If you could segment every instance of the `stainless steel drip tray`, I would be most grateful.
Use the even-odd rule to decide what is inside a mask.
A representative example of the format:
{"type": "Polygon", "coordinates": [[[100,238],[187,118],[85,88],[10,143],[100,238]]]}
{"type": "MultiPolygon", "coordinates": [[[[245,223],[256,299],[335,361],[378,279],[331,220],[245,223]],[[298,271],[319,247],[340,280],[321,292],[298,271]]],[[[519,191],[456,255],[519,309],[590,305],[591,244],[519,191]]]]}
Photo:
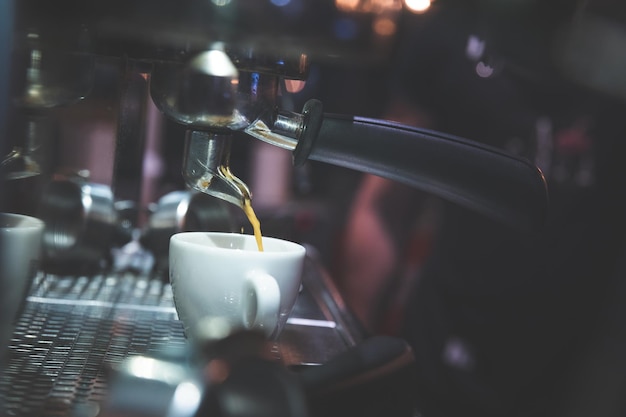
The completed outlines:
{"type": "MultiPolygon", "coordinates": [[[[8,415],[23,416],[72,416],[79,407],[82,415],[96,413],[99,405],[106,395],[110,370],[131,355],[151,355],[186,343],[181,323],[177,319],[170,285],[159,278],[125,272],[87,277],[63,277],[41,273],[37,276],[18,322],[7,353],[7,362],[0,378],[0,398],[8,415]]],[[[307,259],[303,289],[280,340],[275,346],[277,353],[286,364],[297,366],[323,363],[358,342],[358,334],[350,317],[346,315],[330,281],[311,259],[307,259]]]]}

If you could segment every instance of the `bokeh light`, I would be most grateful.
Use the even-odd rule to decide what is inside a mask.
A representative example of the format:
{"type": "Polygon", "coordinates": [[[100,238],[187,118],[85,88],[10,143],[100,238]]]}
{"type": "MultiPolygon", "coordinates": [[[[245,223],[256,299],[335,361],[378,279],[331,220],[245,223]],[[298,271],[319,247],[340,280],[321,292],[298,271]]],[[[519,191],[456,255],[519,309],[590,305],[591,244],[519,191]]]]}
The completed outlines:
{"type": "Polygon", "coordinates": [[[360,4],[360,0],[336,0],[335,2],[336,6],[339,10],[346,11],[353,11],[358,10],[360,4]]]}
{"type": "Polygon", "coordinates": [[[427,11],[430,7],[432,2],[430,1],[432,0],[404,0],[404,4],[407,10],[414,13],[423,13],[427,11]]]}
{"type": "Polygon", "coordinates": [[[285,85],[287,92],[292,93],[297,93],[303,90],[305,86],[306,82],[302,80],[294,80],[288,79],[286,80],[285,81],[285,85]]]}
{"type": "Polygon", "coordinates": [[[396,23],[391,19],[386,17],[376,18],[373,24],[373,29],[376,34],[380,36],[391,36],[395,34],[397,27],[396,23]]]}

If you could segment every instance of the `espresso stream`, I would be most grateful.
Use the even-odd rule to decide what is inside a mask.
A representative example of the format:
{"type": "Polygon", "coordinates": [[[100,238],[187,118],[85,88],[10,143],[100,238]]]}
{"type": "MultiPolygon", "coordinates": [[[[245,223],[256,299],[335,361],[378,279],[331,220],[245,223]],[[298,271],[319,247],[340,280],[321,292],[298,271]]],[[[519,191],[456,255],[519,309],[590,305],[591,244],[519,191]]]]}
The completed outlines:
{"type": "Polygon", "coordinates": [[[260,222],[257,217],[252,207],[250,198],[245,198],[244,201],[243,210],[246,215],[252,226],[257,245],[259,251],[263,251],[262,235],[261,233],[260,222]]]}
{"type": "MultiPolygon", "coordinates": [[[[262,235],[261,232],[260,223],[252,207],[250,194],[244,184],[245,189],[239,189],[243,194],[244,203],[242,208],[252,226],[257,246],[259,251],[263,251],[262,235]]],[[[227,180],[235,184],[242,184],[240,180],[232,174],[228,165],[220,165],[218,169],[227,180]]],[[[206,190],[210,185],[210,181],[202,181],[201,184],[202,188],[206,190]]]]}

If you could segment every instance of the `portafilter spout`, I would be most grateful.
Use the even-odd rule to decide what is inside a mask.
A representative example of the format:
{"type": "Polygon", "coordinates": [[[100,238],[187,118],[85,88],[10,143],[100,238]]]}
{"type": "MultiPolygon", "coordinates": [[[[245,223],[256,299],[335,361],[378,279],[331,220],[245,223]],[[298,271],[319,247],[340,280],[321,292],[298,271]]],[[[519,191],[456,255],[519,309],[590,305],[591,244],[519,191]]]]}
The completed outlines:
{"type": "Polygon", "coordinates": [[[250,191],[244,182],[231,173],[229,166],[232,135],[228,134],[223,134],[207,131],[198,131],[188,130],[186,134],[183,164],[183,176],[188,186],[194,189],[211,195],[236,205],[243,209],[245,201],[251,198],[250,191]]]}

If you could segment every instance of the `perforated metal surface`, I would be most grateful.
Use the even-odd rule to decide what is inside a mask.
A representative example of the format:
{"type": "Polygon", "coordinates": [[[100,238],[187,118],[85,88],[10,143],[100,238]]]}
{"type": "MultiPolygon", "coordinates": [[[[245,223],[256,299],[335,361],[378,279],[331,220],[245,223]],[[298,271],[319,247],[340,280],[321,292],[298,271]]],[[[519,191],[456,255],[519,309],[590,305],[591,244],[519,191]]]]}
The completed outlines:
{"type": "Polygon", "coordinates": [[[93,405],[95,410],[106,393],[108,373],[112,366],[132,354],[150,354],[159,350],[165,345],[186,343],[183,333],[172,305],[171,289],[160,281],[127,274],[89,277],[61,277],[39,275],[18,322],[9,348],[7,365],[0,380],[0,387],[8,415],[27,416],[70,416],[76,406],[93,405]]]}
{"type": "MultiPolygon", "coordinates": [[[[186,343],[181,324],[177,319],[170,286],[159,278],[120,273],[87,277],[63,277],[41,274],[36,278],[8,348],[6,365],[0,377],[0,402],[4,402],[5,412],[13,416],[92,416],[97,414],[99,405],[106,396],[112,369],[130,355],[148,355],[186,343]]],[[[324,300],[329,294],[319,294],[324,282],[310,269],[304,276],[305,286],[277,346],[277,353],[286,364],[301,364],[322,363],[345,349],[353,343],[353,337],[340,319],[336,320],[332,309],[338,307],[326,305],[324,300]]]]}

